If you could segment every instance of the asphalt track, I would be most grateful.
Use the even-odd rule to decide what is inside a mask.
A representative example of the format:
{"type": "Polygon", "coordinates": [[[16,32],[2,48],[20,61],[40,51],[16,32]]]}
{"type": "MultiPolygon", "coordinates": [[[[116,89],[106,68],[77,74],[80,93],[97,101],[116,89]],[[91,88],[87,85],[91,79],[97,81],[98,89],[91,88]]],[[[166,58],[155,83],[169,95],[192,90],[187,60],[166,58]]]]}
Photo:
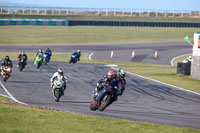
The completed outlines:
{"type": "MultiPolygon", "coordinates": [[[[104,112],[94,111],[90,111],[89,106],[92,99],[91,96],[92,91],[96,85],[97,80],[103,77],[111,68],[109,68],[99,64],[87,64],[81,63],[73,64],[69,64],[65,62],[51,62],[46,66],[42,66],[39,70],[34,67],[32,62],[30,61],[24,71],[20,72],[16,67],[16,63],[14,61],[14,67],[12,75],[4,85],[11,94],[18,100],[25,103],[33,105],[38,105],[57,109],[69,112],[98,116],[113,117],[137,121],[142,121],[155,123],[159,124],[186,127],[200,128],[200,95],[177,89],[177,88],[129,74],[126,75],[127,85],[126,90],[123,96],[119,97],[118,101],[117,101],[107,108],[104,112]],[[52,75],[57,69],[58,67],[62,67],[67,72],[68,80],[68,85],[64,95],[59,103],[55,102],[51,93],[51,89],[49,85],[49,81],[52,75]]],[[[85,52],[93,52],[96,54],[91,58],[98,59],[104,58],[106,54],[100,54],[104,57],[99,57],[96,53],[100,52],[105,53],[110,51],[114,47],[111,45],[104,45],[102,46],[93,46],[89,47],[79,46],[58,46],[53,49],[54,46],[48,46],[54,50],[52,51],[61,52],[72,51],[78,48],[85,52]],[[62,48],[66,47],[66,49],[62,48]]],[[[160,59],[156,60],[161,64],[163,58],[166,61],[177,55],[190,53],[191,48],[184,44],[183,46],[179,43],[173,45],[172,43],[165,43],[165,48],[160,47],[163,52],[160,56],[160,59]],[[166,54],[162,59],[161,55],[169,52],[172,54],[166,54]],[[170,51],[180,51],[176,53],[170,51]],[[167,48],[167,44],[170,46],[167,48]]],[[[132,44],[124,44],[123,46],[117,45],[114,50],[117,51],[126,50],[131,52],[130,48],[125,48],[132,44]]],[[[2,50],[2,46],[0,46],[0,51],[18,51],[25,48],[18,46],[11,49],[5,48],[2,50]]],[[[143,53],[148,53],[148,50],[154,51],[158,47],[154,48],[155,44],[151,43],[148,48],[144,46],[147,51],[143,53]]],[[[29,49],[26,49],[26,51],[38,49],[38,45],[29,49]]],[[[6,95],[2,88],[0,89],[0,93],[6,95]]],[[[142,45],[133,48],[140,47],[142,51],[142,45]]],[[[141,59],[141,61],[149,60],[148,59],[141,59]]],[[[147,54],[145,57],[151,56],[147,54]]],[[[170,64],[170,60],[169,62],[166,64],[170,64]]]]}

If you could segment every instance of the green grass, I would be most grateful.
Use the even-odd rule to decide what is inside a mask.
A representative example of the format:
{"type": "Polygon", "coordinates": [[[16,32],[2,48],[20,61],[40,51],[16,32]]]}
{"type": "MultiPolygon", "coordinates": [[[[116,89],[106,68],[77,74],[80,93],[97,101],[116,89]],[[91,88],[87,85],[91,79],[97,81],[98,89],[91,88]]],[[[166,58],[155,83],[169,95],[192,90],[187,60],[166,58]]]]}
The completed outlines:
{"type": "Polygon", "coordinates": [[[23,106],[15,104],[10,101],[6,103],[1,101],[2,97],[0,95],[0,132],[3,133],[67,133],[100,133],[104,132],[115,133],[173,133],[171,132],[180,133],[200,133],[200,130],[189,128],[183,128],[168,126],[154,124],[142,122],[135,122],[126,120],[111,118],[99,117],[83,115],[50,110],[46,109],[40,109],[35,107],[23,106]]]}
{"type": "Polygon", "coordinates": [[[153,42],[180,41],[184,41],[184,36],[189,35],[190,38],[192,38],[193,32],[200,30],[197,28],[162,28],[156,27],[152,28],[148,27],[143,28],[139,27],[106,27],[84,26],[66,27],[60,26],[0,26],[0,45],[15,45],[19,44],[24,45],[33,45],[64,44],[94,44],[117,43],[125,43],[148,42],[153,42]]]}
{"type": "Polygon", "coordinates": [[[0,15],[0,18],[3,19],[59,19],[76,20],[119,20],[139,21],[171,21],[188,22],[199,22],[200,20],[200,18],[191,18],[187,17],[183,18],[179,17],[147,17],[129,17],[123,16],[125,17],[119,16],[60,16],[52,15],[46,16],[40,15],[0,15]]]}

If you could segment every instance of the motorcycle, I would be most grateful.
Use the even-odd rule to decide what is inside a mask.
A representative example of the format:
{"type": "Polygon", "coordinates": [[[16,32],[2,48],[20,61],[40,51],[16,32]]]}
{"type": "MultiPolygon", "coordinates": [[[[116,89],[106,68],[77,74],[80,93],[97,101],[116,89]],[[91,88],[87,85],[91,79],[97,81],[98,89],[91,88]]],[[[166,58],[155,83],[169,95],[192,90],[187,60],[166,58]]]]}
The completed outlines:
{"type": "MultiPolygon", "coordinates": [[[[91,104],[90,103],[90,108],[92,111],[96,111],[97,109],[102,112],[103,111],[110,105],[115,101],[117,100],[117,96],[114,91],[114,89],[118,89],[116,87],[112,88],[109,86],[104,86],[104,88],[100,91],[98,96],[94,97],[93,95],[93,100],[91,104]]],[[[93,93],[94,95],[96,92],[96,90],[94,90],[93,93]]]]}
{"type": "Polygon", "coordinates": [[[18,65],[20,71],[22,71],[25,67],[26,63],[25,65],[25,61],[24,58],[21,58],[19,61],[19,65],[18,63],[19,67],[18,65]]]}
{"type": "Polygon", "coordinates": [[[56,80],[54,81],[53,90],[53,94],[55,101],[59,102],[60,97],[62,96],[62,92],[64,91],[64,82],[61,80],[56,80]]]}
{"type": "Polygon", "coordinates": [[[75,64],[78,60],[78,56],[74,54],[72,54],[70,59],[69,64],[71,63],[75,64]]]}
{"type": "Polygon", "coordinates": [[[35,60],[35,65],[38,70],[42,64],[43,60],[43,58],[42,54],[38,54],[35,60]]]}
{"type": "Polygon", "coordinates": [[[9,77],[10,77],[11,69],[10,67],[6,66],[5,65],[1,71],[1,77],[2,77],[4,82],[6,82],[9,77]]]}
{"type": "Polygon", "coordinates": [[[47,64],[50,60],[51,55],[49,53],[45,52],[43,55],[43,61],[46,66],[47,64]]]}

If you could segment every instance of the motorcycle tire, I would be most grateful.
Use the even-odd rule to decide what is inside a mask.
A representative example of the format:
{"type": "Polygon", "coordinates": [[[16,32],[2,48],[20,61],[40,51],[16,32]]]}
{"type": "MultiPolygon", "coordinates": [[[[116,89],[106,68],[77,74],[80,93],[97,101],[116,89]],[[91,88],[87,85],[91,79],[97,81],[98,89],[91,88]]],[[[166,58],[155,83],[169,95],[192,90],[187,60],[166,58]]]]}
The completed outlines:
{"type": "Polygon", "coordinates": [[[92,101],[91,105],[90,103],[90,110],[95,111],[97,110],[97,108],[95,104],[95,101],[92,101]]]}
{"type": "Polygon", "coordinates": [[[59,102],[61,94],[61,91],[56,89],[54,95],[56,103],[57,102],[59,102]]]}
{"type": "Polygon", "coordinates": [[[23,66],[21,65],[19,65],[19,70],[22,71],[23,70],[23,66]]]}
{"type": "Polygon", "coordinates": [[[101,111],[101,112],[105,110],[107,106],[108,107],[109,106],[112,99],[111,95],[107,94],[102,98],[101,103],[99,107],[99,111],[101,111]]]}

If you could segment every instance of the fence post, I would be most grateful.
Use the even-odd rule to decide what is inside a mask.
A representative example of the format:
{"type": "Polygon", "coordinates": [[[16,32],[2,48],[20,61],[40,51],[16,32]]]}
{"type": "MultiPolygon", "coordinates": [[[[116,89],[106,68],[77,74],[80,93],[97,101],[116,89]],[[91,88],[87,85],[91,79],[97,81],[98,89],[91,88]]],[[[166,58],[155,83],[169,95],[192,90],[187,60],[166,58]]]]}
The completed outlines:
{"type": "Polygon", "coordinates": [[[40,11],[39,7],[37,12],[39,16],[40,13],[39,11],[40,11]]]}
{"type": "Polygon", "coordinates": [[[68,15],[68,9],[66,9],[66,15],[68,15]]]}
{"type": "Polygon", "coordinates": [[[114,8],[114,16],[116,16],[116,10],[114,8]]]}
{"type": "Polygon", "coordinates": [[[131,18],[133,15],[133,10],[131,8],[131,18]]]}
{"type": "Polygon", "coordinates": [[[97,15],[100,16],[100,10],[98,9],[97,15]]]}
{"type": "Polygon", "coordinates": [[[108,11],[106,7],[106,16],[108,16],[108,11]]]}
{"type": "Polygon", "coordinates": [[[59,15],[61,15],[61,9],[59,9],[59,15]]]}
{"type": "Polygon", "coordinates": [[[156,17],[158,17],[158,11],[156,11],[156,17]]]}
{"type": "Polygon", "coordinates": [[[8,14],[10,14],[10,7],[8,7],[8,14]]]}
{"type": "Polygon", "coordinates": [[[52,9],[52,15],[54,15],[54,9],[52,9]]]}
{"type": "Polygon", "coordinates": [[[30,15],[32,15],[32,6],[30,9],[30,15]]]}
{"type": "Polygon", "coordinates": [[[45,7],[45,11],[44,15],[47,15],[47,11],[45,7]]]}
{"type": "Polygon", "coordinates": [[[1,15],[2,13],[2,7],[1,9],[1,15]]]}
{"type": "Polygon", "coordinates": [[[15,13],[16,15],[18,11],[17,10],[18,8],[16,6],[15,13]]]}

